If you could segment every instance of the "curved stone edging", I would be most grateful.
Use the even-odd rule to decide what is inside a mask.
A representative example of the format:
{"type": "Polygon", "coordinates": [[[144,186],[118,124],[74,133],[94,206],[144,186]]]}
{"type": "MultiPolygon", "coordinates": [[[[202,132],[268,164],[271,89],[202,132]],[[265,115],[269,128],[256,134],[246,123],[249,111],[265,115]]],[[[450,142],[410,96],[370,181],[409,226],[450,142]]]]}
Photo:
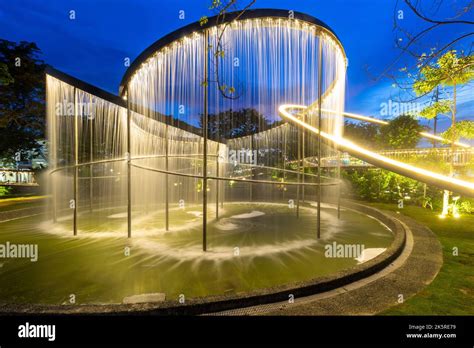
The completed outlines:
{"type": "Polygon", "coordinates": [[[227,295],[211,296],[200,298],[190,299],[184,304],[180,304],[176,301],[167,301],[160,303],[136,304],[77,305],[66,305],[4,304],[0,305],[0,314],[20,314],[58,314],[90,314],[111,315],[134,314],[173,315],[196,315],[279,302],[288,300],[289,296],[300,297],[308,296],[338,288],[374,274],[388,266],[401,254],[405,246],[406,238],[406,232],[404,226],[396,219],[374,208],[353,202],[345,201],[344,206],[351,209],[370,215],[378,219],[388,226],[394,234],[394,240],[387,250],[373,259],[364,263],[328,276],[302,282],[296,282],[269,288],[259,289],[250,292],[227,295]]]}

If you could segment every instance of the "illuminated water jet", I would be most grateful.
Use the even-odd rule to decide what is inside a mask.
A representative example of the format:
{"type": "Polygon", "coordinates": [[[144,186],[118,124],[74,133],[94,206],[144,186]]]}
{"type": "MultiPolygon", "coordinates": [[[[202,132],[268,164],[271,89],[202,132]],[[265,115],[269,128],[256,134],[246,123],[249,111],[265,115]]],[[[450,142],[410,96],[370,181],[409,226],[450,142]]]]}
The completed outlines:
{"type": "MultiPolygon", "coordinates": [[[[193,24],[159,40],[140,55],[124,76],[120,90],[122,100],[98,91],[88,85],[54,72],[47,76],[49,130],[53,171],[51,177],[53,219],[59,222],[73,210],[71,225],[75,236],[81,229],[81,215],[84,210],[100,215],[105,208],[123,210],[114,214],[119,217],[126,213],[127,224],[117,227],[131,237],[142,217],[164,209],[166,231],[173,229],[174,222],[169,219],[171,206],[201,205],[202,210],[187,213],[203,219],[203,247],[206,251],[207,218],[210,212],[219,218],[219,212],[227,202],[244,201],[283,201],[295,207],[298,216],[301,200],[317,197],[334,200],[339,182],[337,174],[305,173],[303,157],[314,155],[335,155],[337,150],[329,144],[317,144],[317,138],[308,136],[289,124],[282,124],[278,115],[278,105],[287,100],[309,103],[321,98],[324,108],[343,112],[346,60],[342,46],[337,38],[325,24],[309,16],[298,14],[295,19],[287,17],[285,11],[251,10],[240,20],[233,21],[221,37],[227,52],[216,67],[209,48],[215,46],[222,26],[193,24]],[[218,84],[202,84],[217,74],[222,80],[234,85],[240,98],[224,99],[218,84]],[[74,104],[73,118],[57,114],[55,106],[59,103],[74,104]],[[231,153],[252,154],[251,161],[242,160],[245,156],[229,157],[231,153]],[[296,168],[290,167],[293,160],[300,161],[296,168]]],[[[342,117],[325,117],[321,119],[320,126],[333,135],[342,134],[342,117]]]]}

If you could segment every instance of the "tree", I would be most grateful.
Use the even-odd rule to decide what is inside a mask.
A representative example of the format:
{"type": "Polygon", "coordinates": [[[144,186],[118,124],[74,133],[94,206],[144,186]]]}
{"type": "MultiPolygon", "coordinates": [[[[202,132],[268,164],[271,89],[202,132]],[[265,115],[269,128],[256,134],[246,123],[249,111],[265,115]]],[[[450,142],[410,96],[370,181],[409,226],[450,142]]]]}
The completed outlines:
{"type": "Polygon", "coordinates": [[[0,86],[5,86],[13,82],[14,82],[13,79],[8,70],[8,66],[4,63],[0,62],[0,86]]]}
{"type": "MultiPolygon", "coordinates": [[[[387,65],[383,71],[375,76],[369,73],[377,81],[383,78],[391,79],[394,92],[399,95],[391,97],[400,102],[413,102],[417,100],[423,100],[429,93],[418,95],[414,94],[412,78],[425,66],[431,64],[446,52],[456,47],[466,51],[465,55],[470,55],[474,47],[472,40],[474,33],[474,24],[472,13],[474,1],[468,0],[449,1],[445,0],[428,1],[412,0],[396,0],[394,8],[393,19],[394,44],[399,50],[399,54],[387,65]]],[[[437,102],[438,96],[435,89],[432,94],[432,99],[437,102]]],[[[433,117],[435,131],[437,118],[433,117]]]]}
{"type": "MultiPolygon", "coordinates": [[[[236,111],[231,109],[214,114],[208,114],[208,133],[209,139],[217,140],[224,139],[230,139],[240,137],[257,133],[270,128],[272,126],[267,119],[255,109],[247,108],[236,111]]],[[[201,113],[200,118],[200,125],[202,128],[203,122],[203,116],[201,113]]]]}
{"type": "MultiPolygon", "coordinates": [[[[432,119],[438,115],[449,115],[451,119],[451,126],[441,135],[451,142],[451,160],[450,175],[454,176],[454,166],[456,142],[462,137],[471,139],[474,138],[474,122],[468,120],[457,123],[456,120],[457,91],[459,86],[467,83],[474,79],[474,55],[458,56],[456,50],[452,50],[447,52],[438,59],[436,63],[422,66],[418,78],[413,85],[413,89],[417,95],[423,95],[428,93],[439,87],[443,88],[448,97],[430,104],[421,111],[420,115],[428,119],[432,119]]],[[[449,191],[445,190],[442,216],[448,215],[449,197],[449,191]]]]}
{"type": "Polygon", "coordinates": [[[400,115],[389,122],[389,124],[381,126],[380,131],[380,141],[387,144],[390,149],[403,149],[416,147],[421,137],[420,132],[424,129],[412,115],[400,115]]]}
{"type": "Polygon", "coordinates": [[[472,139],[474,139],[474,122],[469,120],[462,120],[464,121],[459,121],[453,126],[449,128],[449,129],[442,133],[443,137],[449,140],[453,141],[457,141],[461,138],[472,139]]]}
{"type": "Polygon", "coordinates": [[[439,31],[448,27],[455,27],[459,30],[445,32],[447,39],[440,47],[433,47],[430,41],[430,54],[427,61],[423,64],[428,64],[433,59],[440,56],[447,50],[454,45],[471,39],[474,34],[471,30],[474,25],[474,22],[469,14],[474,5],[473,0],[460,0],[455,3],[441,0],[436,1],[436,4],[415,0],[397,0],[393,19],[394,27],[397,37],[395,41],[396,46],[401,50],[400,56],[407,54],[418,59],[426,56],[424,52],[426,43],[422,41],[433,35],[439,36],[439,31]],[[414,26],[415,30],[410,30],[402,26],[405,8],[407,9],[414,15],[414,19],[419,22],[414,26]],[[438,14],[441,10],[445,13],[450,12],[445,18],[439,18],[438,14]]]}
{"type": "MultiPolygon", "coordinates": [[[[239,6],[239,0],[212,0],[211,6],[208,8],[216,13],[216,20],[215,24],[217,32],[214,45],[210,44],[208,48],[211,52],[211,67],[213,68],[210,74],[211,78],[207,77],[205,79],[202,83],[203,86],[207,86],[211,83],[217,84],[217,88],[222,97],[229,99],[238,99],[240,96],[235,85],[229,85],[220,77],[220,61],[225,57],[225,53],[223,41],[223,37],[226,30],[230,24],[230,22],[226,20],[226,14],[231,10],[237,10],[239,6]]],[[[242,8],[238,13],[234,20],[238,20],[248,9],[256,3],[256,0],[249,0],[242,8]]],[[[200,25],[203,26],[207,24],[209,20],[207,15],[200,18],[200,25]]]]}
{"type": "Polygon", "coordinates": [[[24,41],[17,43],[0,39],[0,95],[0,157],[11,159],[16,152],[38,149],[37,140],[44,136],[45,122],[45,83],[44,72],[45,64],[38,58],[41,52],[36,44],[24,41]]]}
{"type": "Polygon", "coordinates": [[[473,0],[459,0],[455,2],[440,0],[434,2],[414,0],[397,0],[394,7],[393,20],[394,44],[400,51],[396,58],[392,61],[376,79],[388,76],[397,85],[406,92],[411,88],[404,81],[404,75],[401,80],[396,77],[398,71],[415,71],[420,68],[419,64],[423,66],[430,63],[454,46],[466,44],[472,48],[472,41],[474,22],[470,14],[474,5],[473,0]],[[415,58],[414,65],[400,68],[399,63],[407,57],[415,58]],[[423,62],[416,63],[422,57],[426,58],[423,62]],[[441,17],[440,13],[446,14],[441,17]],[[410,17],[410,21],[405,20],[410,17]]]}
{"type": "Polygon", "coordinates": [[[432,119],[438,115],[450,115],[451,121],[451,127],[443,134],[451,143],[453,150],[455,146],[454,142],[457,142],[461,136],[467,138],[474,138],[474,133],[469,132],[474,128],[474,126],[470,125],[473,121],[464,121],[461,126],[456,126],[456,111],[458,87],[474,80],[474,56],[472,55],[459,57],[454,49],[446,53],[438,59],[436,63],[427,65],[420,69],[419,77],[414,81],[413,88],[416,94],[419,95],[429,93],[440,86],[448,97],[430,104],[420,112],[420,116],[428,119],[432,119]],[[448,88],[452,89],[449,92],[448,88]]]}
{"type": "Polygon", "coordinates": [[[362,145],[363,147],[371,149],[378,149],[380,146],[379,142],[380,140],[379,135],[380,129],[377,125],[369,123],[356,123],[345,121],[344,128],[344,134],[345,138],[358,143],[362,145]]]}
{"type": "Polygon", "coordinates": [[[388,125],[381,126],[372,124],[345,122],[344,133],[345,137],[350,140],[359,143],[364,147],[376,150],[412,148],[415,148],[421,137],[419,133],[423,128],[413,116],[407,115],[402,115],[390,121],[388,125]]]}

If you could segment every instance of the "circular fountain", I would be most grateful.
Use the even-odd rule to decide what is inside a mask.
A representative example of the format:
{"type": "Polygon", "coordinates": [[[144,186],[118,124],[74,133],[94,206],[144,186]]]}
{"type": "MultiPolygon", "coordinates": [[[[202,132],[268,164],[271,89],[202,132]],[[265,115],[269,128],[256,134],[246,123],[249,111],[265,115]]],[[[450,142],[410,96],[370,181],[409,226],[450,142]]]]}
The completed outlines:
{"type": "Polygon", "coordinates": [[[329,27],[311,16],[282,10],[252,10],[244,13],[210,18],[206,24],[191,24],[164,37],[145,50],[126,72],[120,88],[120,99],[81,82],[56,73],[47,75],[47,101],[51,166],[49,219],[39,224],[32,218],[22,220],[22,224],[11,223],[11,240],[18,239],[18,233],[36,239],[44,256],[39,258],[34,273],[60,266],[60,272],[47,279],[39,279],[34,288],[27,282],[20,283],[14,272],[1,275],[23,290],[23,297],[15,296],[12,287],[1,286],[2,298],[14,302],[62,303],[73,287],[81,303],[117,303],[136,294],[158,293],[172,301],[182,296],[190,299],[211,296],[233,297],[260,291],[256,297],[274,293],[266,289],[304,282],[312,284],[321,277],[341,279],[340,285],[374,272],[398,254],[403,241],[394,222],[378,212],[352,204],[340,205],[340,169],[337,164],[322,168],[304,159],[337,156],[337,149],[330,143],[284,121],[277,115],[280,104],[293,103],[311,106],[299,118],[335,137],[342,135],[346,60],[342,45],[329,27]]]}

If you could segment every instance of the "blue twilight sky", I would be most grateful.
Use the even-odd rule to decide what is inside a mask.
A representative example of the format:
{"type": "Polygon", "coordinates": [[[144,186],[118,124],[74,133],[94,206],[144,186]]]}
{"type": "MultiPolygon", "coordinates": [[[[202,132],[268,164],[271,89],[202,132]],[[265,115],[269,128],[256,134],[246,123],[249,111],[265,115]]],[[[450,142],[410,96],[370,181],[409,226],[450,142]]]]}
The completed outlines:
{"type": "MultiPolygon", "coordinates": [[[[133,60],[143,50],[162,36],[182,26],[198,20],[203,15],[212,15],[208,8],[211,0],[50,0],[46,1],[32,0],[0,0],[0,38],[15,41],[35,41],[42,51],[44,60],[56,68],[113,93],[117,94],[120,81],[125,71],[124,58],[129,57],[133,60]],[[69,10],[75,10],[76,20],[69,20],[69,10]],[[179,10],[185,10],[185,20],[179,18],[179,10]]],[[[394,8],[404,10],[401,25],[412,30],[427,26],[405,7],[391,0],[258,0],[253,8],[280,8],[304,12],[316,17],[327,23],[337,34],[345,48],[349,62],[346,95],[346,111],[380,116],[383,103],[387,103],[391,97],[395,98],[392,81],[385,79],[374,81],[372,74],[377,76],[395,59],[400,51],[395,48],[396,34],[393,29],[394,8]]],[[[471,85],[461,92],[459,100],[460,119],[472,117],[474,109],[474,91],[471,85]]],[[[463,33],[470,29],[462,26],[448,26],[427,38],[427,45],[440,45],[457,33],[463,33]]],[[[450,8],[439,8],[434,17],[441,18],[451,15],[450,8]]],[[[465,18],[474,20],[474,13],[468,13],[465,18]]],[[[460,5],[464,0],[456,0],[460,5]]],[[[472,44],[472,40],[464,45],[472,44]]]]}

